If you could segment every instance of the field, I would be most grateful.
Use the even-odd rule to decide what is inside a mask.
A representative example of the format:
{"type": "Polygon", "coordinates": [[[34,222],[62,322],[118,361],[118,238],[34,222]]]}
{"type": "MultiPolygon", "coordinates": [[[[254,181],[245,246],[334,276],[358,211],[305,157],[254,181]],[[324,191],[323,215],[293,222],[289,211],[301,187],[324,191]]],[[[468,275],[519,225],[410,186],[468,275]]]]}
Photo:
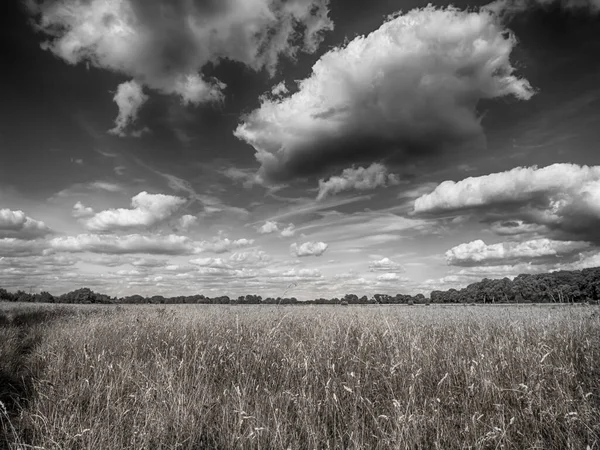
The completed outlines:
{"type": "Polygon", "coordinates": [[[30,449],[410,449],[600,449],[600,319],[597,307],[569,306],[407,306],[385,307],[300,306],[294,307],[256,306],[36,306],[0,304],[0,434],[0,447],[30,449]]]}

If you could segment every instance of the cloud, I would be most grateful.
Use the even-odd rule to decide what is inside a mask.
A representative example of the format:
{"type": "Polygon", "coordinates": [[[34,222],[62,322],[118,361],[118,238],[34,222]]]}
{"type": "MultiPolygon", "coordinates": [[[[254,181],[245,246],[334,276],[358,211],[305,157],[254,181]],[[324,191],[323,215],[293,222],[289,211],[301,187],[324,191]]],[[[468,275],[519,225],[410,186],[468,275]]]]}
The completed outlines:
{"type": "Polygon", "coordinates": [[[600,0],[497,0],[485,6],[485,9],[502,16],[510,16],[523,13],[525,11],[537,8],[547,8],[557,6],[568,11],[579,11],[586,10],[592,14],[598,14],[600,11],[600,0]]]}
{"type": "Polygon", "coordinates": [[[87,187],[92,190],[100,191],[115,192],[119,192],[123,190],[122,186],[116,183],[107,182],[103,181],[96,181],[87,184],[87,187]]]}
{"type": "Polygon", "coordinates": [[[539,260],[543,262],[550,258],[564,257],[589,248],[591,243],[578,241],[559,241],[542,238],[521,242],[506,242],[488,245],[483,240],[477,240],[455,246],[446,252],[446,259],[449,265],[501,265],[509,262],[539,260]]]}
{"type": "Polygon", "coordinates": [[[148,166],[138,159],[138,163],[154,173],[166,179],[169,187],[177,192],[185,192],[192,201],[196,200],[204,206],[204,210],[198,216],[207,217],[218,215],[229,215],[238,218],[246,218],[250,212],[243,208],[231,206],[224,204],[221,199],[213,195],[199,194],[194,188],[192,184],[188,181],[171,174],[160,172],[148,166]]]}
{"type": "Polygon", "coordinates": [[[296,231],[295,228],[294,224],[289,224],[288,226],[281,231],[281,236],[284,237],[290,237],[294,236],[296,231]]]}
{"type": "Polygon", "coordinates": [[[258,229],[258,233],[263,234],[269,234],[280,231],[277,222],[271,221],[267,221],[258,229]]]}
{"type": "Polygon", "coordinates": [[[77,202],[73,207],[72,213],[73,217],[78,218],[92,217],[95,213],[93,209],[93,208],[85,206],[81,202],[77,202]]]}
{"type": "Polygon", "coordinates": [[[540,234],[548,231],[545,226],[541,225],[526,223],[521,220],[509,220],[507,221],[501,221],[495,222],[490,225],[490,231],[500,236],[514,236],[528,234],[540,234]]]}
{"type": "Polygon", "coordinates": [[[121,255],[107,254],[100,254],[102,255],[97,255],[83,259],[87,263],[109,267],[115,267],[130,263],[131,260],[121,255]]]}
{"type": "Polygon", "coordinates": [[[89,195],[93,192],[101,192],[118,193],[124,190],[122,186],[116,183],[107,182],[98,180],[93,182],[83,183],[77,183],[56,193],[47,200],[52,201],[62,198],[84,196],[89,195]]]}
{"type": "Polygon", "coordinates": [[[328,249],[328,244],[321,242],[306,242],[299,245],[296,243],[291,244],[290,249],[291,254],[298,257],[313,256],[320,256],[328,249]]]}
{"type": "Polygon", "coordinates": [[[263,181],[254,171],[254,169],[242,169],[234,167],[229,167],[218,172],[224,176],[237,183],[238,182],[242,183],[244,188],[249,189],[256,185],[263,185],[263,181]]]}
{"type": "Polygon", "coordinates": [[[163,259],[141,258],[136,258],[129,263],[134,266],[140,268],[146,268],[163,267],[167,265],[167,261],[163,259]]]}
{"type": "Polygon", "coordinates": [[[377,276],[377,281],[382,282],[387,282],[400,281],[401,277],[396,273],[385,273],[377,276]]]}
{"type": "Polygon", "coordinates": [[[281,229],[281,225],[275,221],[267,220],[263,225],[258,228],[258,234],[265,234],[280,233],[280,236],[285,237],[291,237],[295,235],[295,225],[290,223],[286,228],[281,229]]]}
{"type": "Polygon", "coordinates": [[[52,233],[52,231],[43,221],[39,221],[27,216],[23,211],[19,210],[14,211],[6,208],[0,209],[0,238],[13,238],[29,240],[30,239],[35,239],[46,236],[52,233]]]}
{"type": "Polygon", "coordinates": [[[56,251],[73,253],[84,252],[111,254],[127,254],[142,253],[149,254],[182,255],[194,253],[195,249],[194,242],[187,237],[175,235],[149,235],[133,234],[120,236],[112,235],[86,234],[81,234],[76,236],[69,236],[53,238],[49,242],[49,247],[56,251]]]}
{"type": "Polygon", "coordinates": [[[228,238],[224,238],[220,236],[210,241],[203,241],[197,244],[198,251],[204,251],[218,253],[225,253],[237,249],[248,247],[254,244],[254,240],[252,239],[241,238],[241,239],[232,240],[228,238]]]}
{"type": "Polygon", "coordinates": [[[64,270],[64,268],[75,265],[79,260],[73,256],[67,255],[47,255],[45,256],[35,256],[13,257],[5,257],[0,260],[0,267],[7,267],[23,269],[24,268],[32,269],[41,268],[47,269],[48,268],[55,268],[59,270],[64,270]]]}
{"type": "Polygon", "coordinates": [[[385,257],[380,260],[372,261],[369,265],[369,270],[372,272],[376,272],[380,271],[387,272],[404,272],[404,268],[399,264],[386,257],[385,257]]]}
{"type": "Polygon", "coordinates": [[[469,211],[482,215],[484,220],[491,223],[516,221],[522,230],[527,227],[540,230],[547,229],[551,236],[558,238],[600,242],[600,166],[581,166],[574,164],[554,164],[543,168],[533,167],[518,167],[511,170],[478,177],[470,177],[458,182],[446,181],[440,184],[430,193],[419,197],[414,204],[414,212],[418,214],[431,215],[459,215],[469,211]]]}
{"type": "Polygon", "coordinates": [[[452,7],[440,9],[430,6],[392,17],[377,30],[366,36],[358,36],[345,46],[330,50],[315,63],[310,77],[300,82],[298,91],[288,97],[277,99],[263,98],[260,107],[247,115],[234,134],[254,147],[261,166],[259,174],[270,181],[281,181],[322,172],[341,164],[372,162],[386,157],[403,158],[483,140],[483,132],[476,109],[479,100],[511,96],[524,101],[534,94],[528,82],[515,76],[509,57],[516,44],[514,35],[489,11],[462,11],[452,7]]]}
{"type": "Polygon", "coordinates": [[[131,209],[127,209],[121,208],[102,211],[85,220],[84,224],[87,229],[91,231],[105,231],[120,230],[134,228],[147,228],[157,224],[171,217],[186,201],[185,199],[175,196],[160,194],[150,194],[144,191],[131,198],[131,209]]]}
{"type": "Polygon", "coordinates": [[[138,112],[142,105],[148,100],[148,96],[144,94],[142,86],[134,80],[122,83],[118,87],[114,99],[119,108],[119,113],[115,121],[115,127],[108,131],[110,133],[122,137],[130,136],[135,137],[139,137],[150,130],[145,128],[128,132],[126,130],[135,123],[137,119],[138,112]]]}
{"type": "Polygon", "coordinates": [[[230,270],[249,269],[253,269],[263,267],[269,264],[273,260],[268,254],[261,250],[254,250],[256,251],[242,252],[236,252],[225,258],[198,258],[188,261],[192,264],[203,267],[207,267],[230,270]]]}
{"type": "Polygon", "coordinates": [[[387,169],[384,165],[377,163],[373,163],[367,168],[362,167],[354,168],[348,168],[343,171],[341,176],[335,176],[331,177],[326,181],[323,179],[319,180],[319,191],[317,197],[318,202],[329,196],[337,194],[343,191],[354,190],[359,190],[361,191],[374,189],[378,187],[385,187],[399,184],[399,179],[397,175],[393,174],[388,174],[387,169]]]}
{"type": "Polygon", "coordinates": [[[299,269],[294,268],[283,272],[271,272],[269,275],[271,276],[292,279],[290,281],[299,281],[303,280],[308,279],[322,278],[322,273],[317,269],[305,269],[307,268],[299,269]]]}
{"type": "Polygon", "coordinates": [[[187,230],[196,225],[198,220],[199,219],[195,216],[187,214],[188,215],[184,215],[178,220],[179,225],[182,229],[187,230]]]}
{"type": "Polygon", "coordinates": [[[28,240],[13,238],[0,238],[0,257],[21,257],[42,255],[47,249],[47,245],[45,241],[41,240],[28,240]]]}
{"type": "Polygon", "coordinates": [[[328,0],[259,0],[201,1],[163,0],[149,2],[141,0],[48,0],[39,2],[29,2],[30,12],[34,15],[37,29],[49,38],[42,46],[70,64],[86,63],[131,77],[138,83],[165,94],[179,95],[183,103],[195,104],[221,100],[225,86],[220,80],[204,78],[200,70],[210,63],[217,64],[224,59],[242,63],[255,70],[265,69],[274,74],[280,56],[295,57],[298,51],[315,52],[322,39],[322,33],[334,27],[328,16],[328,0]]]}
{"type": "Polygon", "coordinates": [[[285,82],[282,81],[276,85],[271,89],[271,94],[275,96],[280,96],[289,92],[287,86],[286,88],[285,82]]]}

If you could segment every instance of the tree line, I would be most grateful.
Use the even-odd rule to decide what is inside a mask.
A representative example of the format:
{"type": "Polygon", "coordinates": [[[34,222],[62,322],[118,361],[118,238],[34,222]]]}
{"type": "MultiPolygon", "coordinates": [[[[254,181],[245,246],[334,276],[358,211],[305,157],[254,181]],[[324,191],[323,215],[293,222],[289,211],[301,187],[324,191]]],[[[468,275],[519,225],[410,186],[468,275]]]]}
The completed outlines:
{"type": "Polygon", "coordinates": [[[57,296],[45,291],[38,293],[30,293],[20,290],[14,293],[0,287],[0,301],[41,303],[120,304],[296,304],[339,304],[343,305],[360,304],[409,304],[448,303],[573,303],[589,301],[596,301],[600,299],[600,267],[573,271],[562,271],[540,274],[521,274],[512,280],[508,278],[498,279],[486,279],[469,285],[463,289],[433,290],[428,298],[421,294],[413,295],[401,294],[392,295],[384,294],[376,294],[371,297],[348,294],[339,298],[319,298],[307,301],[300,301],[293,297],[265,297],[252,294],[231,298],[227,296],[210,297],[203,295],[165,297],[158,295],[147,297],[136,295],[121,297],[113,297],[95,292],[88,288],[82,288],[57,296]]]}

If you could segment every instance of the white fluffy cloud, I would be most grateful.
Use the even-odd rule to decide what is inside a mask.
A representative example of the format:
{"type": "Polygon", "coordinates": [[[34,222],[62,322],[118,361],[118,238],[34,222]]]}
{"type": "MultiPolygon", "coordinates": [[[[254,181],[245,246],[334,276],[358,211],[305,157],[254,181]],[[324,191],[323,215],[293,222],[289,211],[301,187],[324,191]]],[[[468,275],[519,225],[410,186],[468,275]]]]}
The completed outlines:
{"type": "Polygon", "coordinates": [[[511,261],[528,261],[545,258],[571,255],[577,252],[585,250],[590,247],[590,243],[578,241],[559,241],[542,238],[521,242],[506,242],[488,245],[483,240],[476,240],[468,243],[464,243],[454,247],[446,252],[446,259],[449,265],[477,265],[482,264],[497,265],[506,264],[511,261]]]}
{"type": "Polygon", "coordinates": [[[136,122],[139,110],[144,103],[148,100],[148,96],[143,93],[143,87],[134,80],[133,80],[119,85],[115,94],[114,99],[119,108],[119,113],[115,121],[115,127],[108,131],[110,133],[122,137],[128,136],[139,137],[149,129],[145,128],[131,131],[126,131],[136,122]]]}
{"type": "Polygon", "coordinates": [[[477,177],[471,177],[458,182],[446,181],[437,186],[431,193],[419,197],[414,203],[414,211],[419,214],[460,214],[467,210],[482,213],[487,221],[516,221],[522,228],[529,223],[531,229],[545,227],[561,238],[600,241],[600,166],[581,166],[574,164],[555,164],[542,168],[534,167],[518,167],[508,171],[477,177]]]}
{"type": "Polygon", "coordinates": [[[321,242],[306,242],[299,245],[296,243],[290,244],[290,251],[293,256],[301,257],[310,256],[320,256],[328,249],[328,244],[321,242]]]}
{"type": "Polygon", "coordinates": [[[39,221],[27,216],[23,211],[19,210],[15,211],[5,208],[0,210],[0,238],[34,239],[42,237],[52,233],[52,231],[43,221],[39,221]]]}
{"type": "Polygon", "coordinates": [[[529,99],[533,93],[528,82],[515,76],[509,58],[517,40],[490,11],[462,11],[452,7],[440,10],[430,6],[393,17],[369,35],[356,37],[344,47],[332,49],[321,57],[313,66],[312,75],[299,83],[299,90],[290,96],[275,99],[263,98],[261,106],[247,116],[235,131],[235,135],[253,146],[261,166],[260,173],[267,179],[284,180],[321,171],[342,163],[358,163],[390,156],[419,154],[482,137],[482,130],[476,107],[479,100],[511,96],[521,99],[529,99]]]}
{"type": "Polygon", "coordinates": [[[385,273],[377,276],[377,281],[382,282],[389,282],[400,281],[401,277],[396,273],[385,273]]]}
{"type": "Polygon", "coordinates": [[[95,212],[94,212],[93,208],[85,206],[81,202],[77,202],[73,207],[72,212],[73,217],[78,218],[84,218],[88,217],[93,216],[95,212]]]}
{"type": "Polygon", "coordinates": [[[281,228],[282,225],[275,221],[267,220],[263,225],[258,228],[258,233],[265,234],[280,233],[280,236],[285,237],[291,237],[295,235],[295,228],[294,224],[290,224],[286,227],[282,229],[281,228]]]}
{"type": "Polygon", "coordinates": [[[273,221],[266,221],[257,231],[261,234],[269,234],[274,233],[279,231],[279,227],[277,222],[273,221]]]}
{"type": "Polygon", "coordinates": [[[244,238],[232,240],[228,238],[218,237],[210,241],[203,241],[198,244],[199,251],[204,251],[216,253],[225,253],[237,249],[248,247],[254,244],[254,240],[244,238]]]}
{"type": "Polygon", "coordinates": [[[323,179],[319,180],[319,191],[317,196],[317,200],[322,200],[329,196],[337,194],[343,191],[352,190],[357,190],[361,191],[374,189],[378,187],[386,187],[392,185],[397,185],[400,181],[398,176],[394,174],[389,174],[386,167],[379,163],[373,163],[368,167],[348,168],[344,170],[340,176],[335,176],[331,177],[326,181],[323,179]]]}
{"type": "Polygon", "coordinates": [[[175,235],[147,235],[133,234],[121,236],[111,235],[85,234],[74,236],[59,237],[49,240],[49,247],[56,251],[73,253],[84,252],[112,254],[124,254],[135,253],[156,254],[175,255],[190,254],[195,251],[194,242],[187,237],[175,235]]]}
{"type": "Polygon", "coordinates": [[[178,222],[180,227],[185,230],[187,230],[196,225],[198,219],[197,217],[192,215],[186,214],[181,217],[178,222]]]}
{"type": "Polygon", "coordinates": [[[403,272],[404,268],[401,265],[386,257],[385,257],[380,260],[372,261],[369,265],[369,270],[372,272],[382,271],[383,272],[403,272]]]}
{"type": "Polygon", "coordinates": [[[91,231],[104,231],[119,230],[135,228],[147,228],[157,224],[171,217],[186,201],[185,199],[175,196],[160,194],[150,194],[144,191],[131,198],[131,209],[117,208],[119,209],[111,209],[99,212],[83,222],[86,228],[91,231]]]}
{"type": "Polygon", "coordinates": [[[294,224],[289,224],[288,226],[284,228],[281,232],[281,236],[284,237],[290,237],[294,236],[296,231],[295,226],[294,224]]]}
{"type": "Polygon", "coordinates": [[[203,0],[190,2],[182,0],[46,0],[28,3],[39,30],[48,35],[44,47],[70,64],[85,62],[104,69],[130,76],[139,83],[161,92],[180,96],[184,103],[196,103],[220,100],[225,85],[217,80],[204,78],[200,72],[205,65],[227,59],[240,62],[256,70],[265,68],[273,74],[280,56],[294,57],[298,51],[314,52],[322,39],[322,32],[334,28],[328,16],[328,0],[241,0],[219,1],[203,0]]]}

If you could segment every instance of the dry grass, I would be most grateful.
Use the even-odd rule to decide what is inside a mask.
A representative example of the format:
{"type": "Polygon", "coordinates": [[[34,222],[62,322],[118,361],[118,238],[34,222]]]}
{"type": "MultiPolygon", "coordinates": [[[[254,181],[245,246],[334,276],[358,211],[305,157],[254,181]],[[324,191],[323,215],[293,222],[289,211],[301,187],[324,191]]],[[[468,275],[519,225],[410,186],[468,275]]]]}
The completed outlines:
{"type": "MultiPolygon", "coordinates": [[[[600,320],[596,308],[504,307],[278,307],[182,306],[167,307],[93,307],[97,314],[78,314],[34,326],[44,337],[26,359],[28,369],[37,376],[32,382],[35,394],[12,421],[28,444],[48,449],[238,449],[456,449],[600,449],[600,320]]],[[[14,334],[12,327],[1,332],[14,334]]]]}

